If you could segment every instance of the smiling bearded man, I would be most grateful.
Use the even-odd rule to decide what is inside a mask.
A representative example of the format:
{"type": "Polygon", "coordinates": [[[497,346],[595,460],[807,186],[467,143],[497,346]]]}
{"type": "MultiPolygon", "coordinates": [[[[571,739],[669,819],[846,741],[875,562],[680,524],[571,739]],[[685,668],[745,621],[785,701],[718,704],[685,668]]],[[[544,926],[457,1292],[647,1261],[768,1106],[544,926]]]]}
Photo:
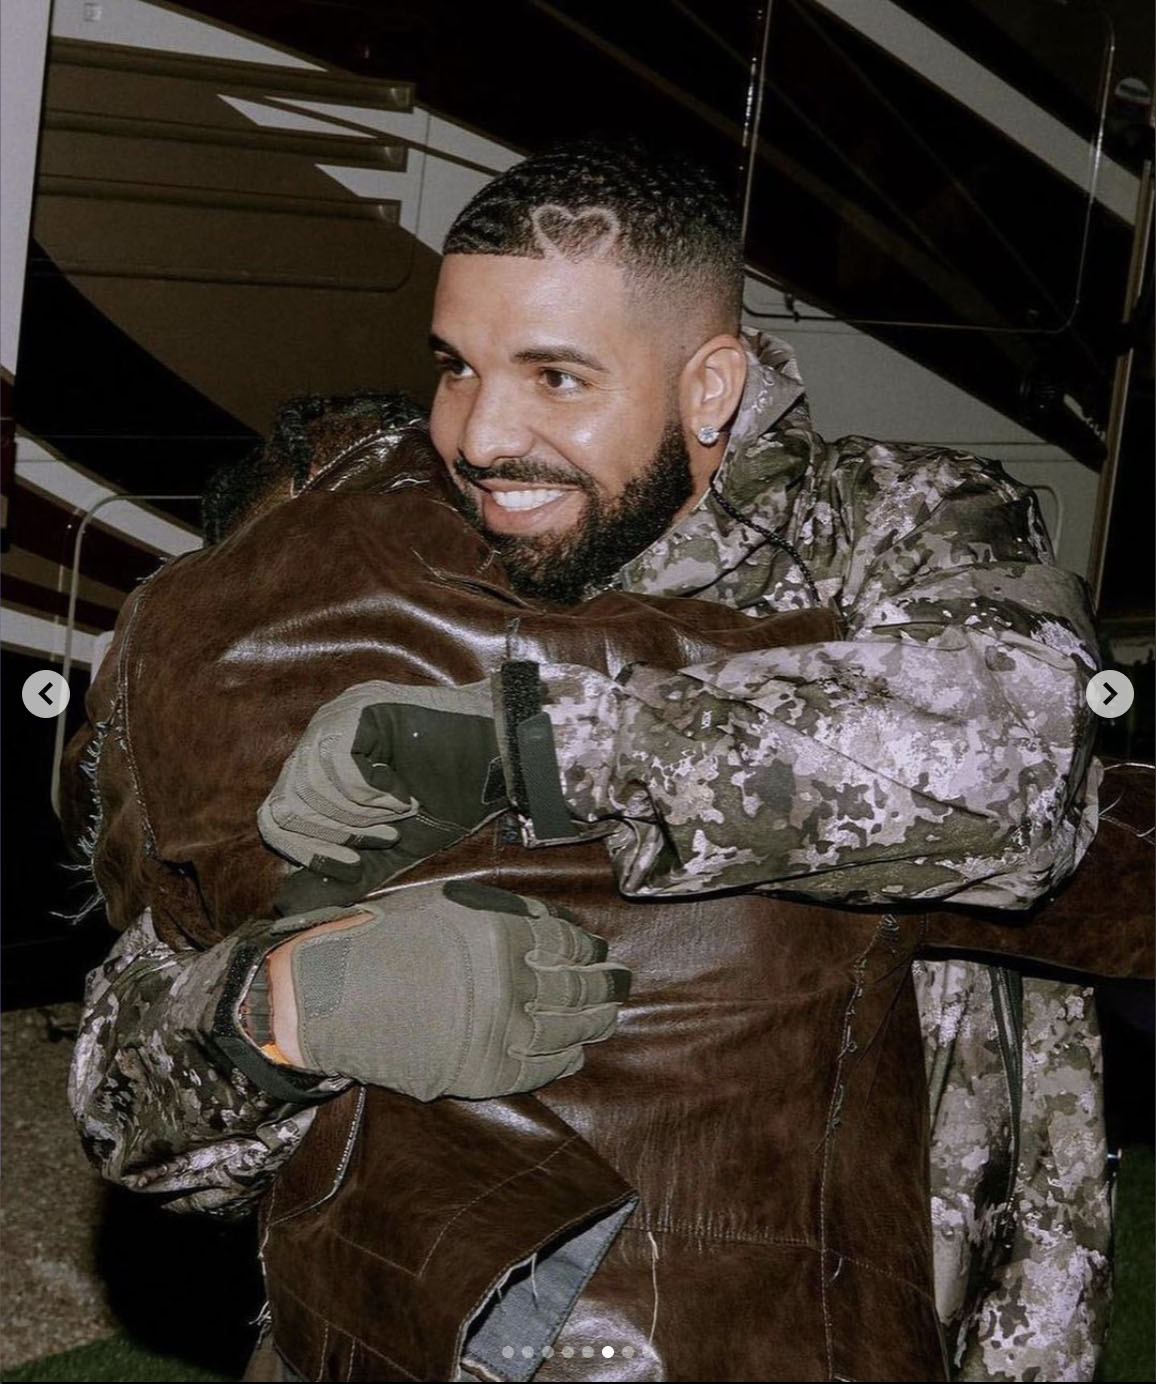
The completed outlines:
{"type": "MultiPolygon", "coordinates": [[[[434,444],[451,463],[465,512],[501,555],[513,582],[527,595],[571,603],[610,583],[620,568],[651,546],[698,501],[718,461],[697,439],[693,456],[685,437],[680,392],[701,391],[701,404],[718,415],[714,441],[741,388],[746,364],[733,333],[742,269],[728,209],[699,187],[694,208],[683,207],[683,235],[666,245],[667,265],[662,264],[663,235],[655,224],[649,240],[659,262],[644,269],[619,254],[623,231],[617,210],[592,207],[576,217],[549,203],[530,212],[521,242],[502,255],[489,255],[468,223],[451,233],[437,295],[430,341],[441,379],[431,429],[434,444]],[[499,332],[490,308],[498,301],[505,307],[499,332]]],[[[634,218],[636,235],[646,195],[638,190],[634,218]]]]}

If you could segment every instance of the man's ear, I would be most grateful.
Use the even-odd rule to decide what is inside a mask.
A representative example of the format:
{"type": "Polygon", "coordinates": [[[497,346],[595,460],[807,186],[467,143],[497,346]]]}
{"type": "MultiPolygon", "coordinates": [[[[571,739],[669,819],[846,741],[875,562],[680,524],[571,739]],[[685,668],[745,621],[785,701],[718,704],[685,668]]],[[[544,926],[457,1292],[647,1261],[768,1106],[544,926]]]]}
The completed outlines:
{"type": "Polygon", "coordinates": [[[684,429],[694,441],[710,447],[714,442],[702,442],[703,438],[715,437],[727,430],[740,403],[748,372],[748,357],[739,339],[731,334],[718,334],[700,346],[683,368],[679,383],[679,410],[684,429]]]}

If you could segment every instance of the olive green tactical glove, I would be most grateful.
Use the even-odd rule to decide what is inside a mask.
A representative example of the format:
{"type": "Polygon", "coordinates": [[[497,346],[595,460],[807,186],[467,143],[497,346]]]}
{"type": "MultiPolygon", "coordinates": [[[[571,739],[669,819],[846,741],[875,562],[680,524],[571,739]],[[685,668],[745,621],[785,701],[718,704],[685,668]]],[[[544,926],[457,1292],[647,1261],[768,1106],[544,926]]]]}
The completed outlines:
{"type": "Polygon", "coordinates": [[[322,707],[310,723],[259,812],[259,827],[268,845],[308,869],[287,879],[277,900],[283,914],[361,900],[416,864],[457,842],[512,804],[530,813],[539,840],[573,839],[574,830],[562,797],[550,721],[541,707],[536,664],[510,661],[491,679],[459,687],[415,687],[376,681],[356,685],[322,707]]]}
{"type": "MultiPolygon", "coordinates": [[[[298,1044],[309,1070],[391,1088],[425,1102],[444,1095],[481,1099],[530,1090],[577,1071],[584,1062],[583,1044],[607,1039],[629,990],[630,971],[606,961],[606,942],[577,926],[568,915],[540,901],[468,881],[405,888],[358,907],[374,920],[300,939],[289,959],[298,1014],[298,1044]]],[[[281,925],[287,933],[301,928],[301,918],[281,925]]]]}
{"type": "Polygon", "coordinates": [[[359,848],[388,845],[396,841],[399,833],[387,823],[413,815],[418,807],[407,794],[402,798],[372,783],[372,767],[355,743],[363,709],[388,696],[394,684],[368,681],[352,687],[321,707],[311,720],[299,744],[286,761],[277,782],[258,812],[258,825],[266,842],[290,859],[338,878],[356,878],[360,868],[359,848]]]}

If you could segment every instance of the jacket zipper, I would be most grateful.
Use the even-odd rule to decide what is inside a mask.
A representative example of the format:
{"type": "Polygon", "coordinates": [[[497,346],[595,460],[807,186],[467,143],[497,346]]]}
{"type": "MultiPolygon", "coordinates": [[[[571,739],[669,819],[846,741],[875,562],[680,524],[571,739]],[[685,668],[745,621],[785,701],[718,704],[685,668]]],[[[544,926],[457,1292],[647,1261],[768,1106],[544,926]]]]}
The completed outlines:
{"type": "Polygon", "coordinates": [[[1016,1217],[1013,1199],[1018,1176],[1021,1139],[1022,1090],[1023,1080],[1022,1040],[1023,1028],[1023,982],[1020,973],[1008,969],[991,967],[989,972],[992,988],[994,1015],[1008,1093],[1011,1123],[1010,1136],[1011,1155],[1004,1204],[998,1216],[995,1245],[1009,1255],[1016,1236],[1016,1217]]]}

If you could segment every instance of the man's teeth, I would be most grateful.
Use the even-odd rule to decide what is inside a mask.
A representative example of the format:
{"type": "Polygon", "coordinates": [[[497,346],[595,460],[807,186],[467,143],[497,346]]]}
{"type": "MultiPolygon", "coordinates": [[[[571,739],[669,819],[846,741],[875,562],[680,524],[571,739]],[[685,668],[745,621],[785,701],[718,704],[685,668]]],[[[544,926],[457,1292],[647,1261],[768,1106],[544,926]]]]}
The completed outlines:
{"type": "Polygon", "coordinates": [[[490,491],[491,496],[500,507],[507,510],[528,510],[540,507],[561,497],[565,492],[561,489],[530,489],[515,491],[490,491]]]}

